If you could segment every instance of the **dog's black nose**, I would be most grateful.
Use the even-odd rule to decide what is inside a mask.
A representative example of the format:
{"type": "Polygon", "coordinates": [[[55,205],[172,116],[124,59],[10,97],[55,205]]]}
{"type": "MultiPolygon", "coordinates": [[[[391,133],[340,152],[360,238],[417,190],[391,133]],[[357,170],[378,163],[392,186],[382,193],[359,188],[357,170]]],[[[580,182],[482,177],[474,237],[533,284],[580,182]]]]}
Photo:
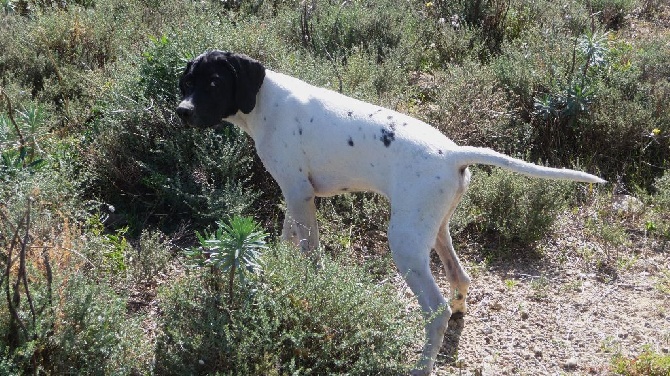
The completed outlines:
{"type": "Polygon", "coordinates": [[[184,121],[188,120],[192,116],[193,112],[193,106],[188,104],[182,103],[177,107],[176,111],[179,117],[184,121]]]}

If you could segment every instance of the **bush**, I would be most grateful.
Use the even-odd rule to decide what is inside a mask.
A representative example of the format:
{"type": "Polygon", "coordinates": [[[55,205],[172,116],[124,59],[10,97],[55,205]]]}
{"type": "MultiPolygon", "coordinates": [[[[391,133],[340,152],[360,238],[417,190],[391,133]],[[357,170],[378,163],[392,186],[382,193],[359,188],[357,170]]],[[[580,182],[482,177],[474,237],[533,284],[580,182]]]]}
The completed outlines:
{"type": "Polygon", "coordinates": [[[300,43],[314,51],[318,55],[336,60],[345,59],[353,48],[359,48],[375,56],[377,62],[383,61],[394,48],[399,45],[402,37],[403,24],[412,19],[405,14],[412,11],[410,7],[403,4],[402,9],[398,9],[398,3],[387,1],[375,3],[368,3],[361,1],[355,1],[344,3],[319,2],[315,1],[309,6],[306,2],[299,16],[294,19],[293,30],[294,43],[300,43]]]}
{"type": "Polygon", "coordinates": [[[407,361],[411,348],[421,342],[421,320],[418,313],[406,314],[407,302],[399,297],[392,287],[372,281],[363,267],[355,265],[342,266],[340,262],[327,256],[323,260],[324,267],[319,270],[295,249],[279,246],[265,252],[261,262],[264,271],[248,277],[246,285],[237,284],[234,302],[228,306],[225,292],[215,288],[226,284],[216,281],[222,277],[203,269],[191,270],[174,284],[161,290],[159,297],[164,314],[161,320],[162,333],[157,344],[156,372],[163,374],[210,374],[215,372],[254,375],[279,374],[403,374],[411,366],[407,361]]]}
{"type": "Polygon", "coordinates": [[[126,297],[115,293],[110,285],[98,283],[77,272],[78,261],[68,261],[79,256],[58,244],[50,244],[35,240],[26,246],[14,246],[16,253],[23,249],[21,258],[25,260],[24,278],[20,267],[11,268],[18,271],[3,275],[0,285],[1,290],[13,291],[12,299],[0,299],[0,350],[9,363],[0,362],[0,370],[4,369],[9,374],[24,374],[44,372],[48,374],[140,374],[150,372],[151,346],[141,327],[143,316],[127,314],[126,297]],[[44,250],[38,252],[29,251],[32,247],[44,250]],[[50,251],[54,247],[58,252],[50,251]]]}
{"type": "Polygon", "coordinates": [[[629,358],[619,355],[615,356],[612,362],[614,370],[617,374],[628,376],[662,376],[670,373],[670,355],[655,352],[650,349],[647,349],[639,355],[635,357],[629,358]]]}
{"type": "Polygon", "coordinates": [[[208,130],[184,129],[176,118],[177,80],[190,55],[179,42],[162,37],[153,39],[141,62],[139,71],[129,73],[112,92],[103,117],[91,134],[87,156],[92,176],[97,177],[89,192],[112,206],[126,217],[120,223],[129,225],[131,232],[137,233],[147,221],[172,232],[184,223],[194,222],[201,225],[211,224],[217,218],[233,213],[242,213],[250,207],[258,193],[249,188],[254,151],[244,134],[230,125],[208,130]]]}
{"type": "Polygon", "coordinates": [[[454,226],[456,231],[461,231],[467,227],[473,227],[478,232],[483,233],[502,248],[494,253],[499,256],[510,256],[513,249],[533,249],[534,244],[545,237],[551,231],[558,212],[567,206],[571,183],[567,182],[528,178],[499,169],[493,169],[486,175],[483,169],[474,169],[471,185],[454,217],[454,226]]]}

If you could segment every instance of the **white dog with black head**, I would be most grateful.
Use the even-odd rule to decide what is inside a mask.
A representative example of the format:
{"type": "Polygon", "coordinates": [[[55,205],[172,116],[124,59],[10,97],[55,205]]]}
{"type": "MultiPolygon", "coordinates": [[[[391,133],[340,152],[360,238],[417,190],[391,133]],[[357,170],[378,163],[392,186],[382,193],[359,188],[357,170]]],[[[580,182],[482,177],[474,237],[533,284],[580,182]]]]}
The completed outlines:
{"type": "Polygon", "coordinates": [[[466,300],[470,279],[462,267],[454,250],[449,232],[449,221],[470,180],[469,164],[493,165],[533,177],[603,184],[603,179],[580,171],[543,167],[512,158],[485,148],[459,146],[430,125],[401,113],[357,100],[326,89],[315,87],[295,78],[266,69],[258,62],[244,55],[211,50],[189,62],[180,81],[182,100],[176,111],[184,123],[196,127],[216,126],[224,120],[238,126],[253,139],[259,157],[281,188],[287,207],[282,236],[310,254],[318,245],[318,231],[314,198],[331,196],[347,192],[368,191],[379,193],[389,199],[391,215],[388,231],[388,241],[397,268],[415,294],[427,319],[426,330],[427,338],[419,365],[413,374],[430,374],[450,318],[462,317],[466,309],[466,300]],[[431,273],[429,259],[431,249],[435,250],[443,263],[450,285],[449,303],[442,295],[431,273]]]}

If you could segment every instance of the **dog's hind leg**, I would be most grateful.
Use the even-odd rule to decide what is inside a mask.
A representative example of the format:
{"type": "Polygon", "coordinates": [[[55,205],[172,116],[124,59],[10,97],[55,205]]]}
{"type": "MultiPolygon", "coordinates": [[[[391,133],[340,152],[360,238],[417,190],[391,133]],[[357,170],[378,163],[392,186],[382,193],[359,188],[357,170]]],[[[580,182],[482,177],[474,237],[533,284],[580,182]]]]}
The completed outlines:
{"type": "Polygon", "coordinates": [[[466,299],[471,280],[467,273],[463,268],[455,252],[449,230],[449,218],[451,213],[445,219],[439,229],[435,244],[435,249],[443,264],[450,284],[450,295],[452,312],[452,318],[456,319],[462,318],[466,311],[466,299]]]}
{"type": "Polygon", "coordinates": [[[470,180],[470,173],[468,169],[462,169],[456,177],[451,181],[457,183],[455,188],[451,197],[446,197],[445,204],[447,208],[447,212],[439,228],[434,247],[443,265],[450,284],[450,293],[449,297],[452,310],[452,318],[457,319],[462,318],[466,311],[466,299],[471,280],[467,273],[463,268],[455,251],[450,233],[449,224],[450,220],[469,184],[470,180]]]}
{"type": "Polygon", "coordinates": [[[419,218],[407,218],[407,211],[392,211],[388,237],[390,246],[396,266],[417,298],[427,321],[425,328],[427,338],[418,367],[412,374],[417,375],[427,375],[431,372],[433,365],[441,346],[451,313],[451,309],[442,295],[431,273],[429,260],[431,244],[436,235],[437,225],[423,227],[417,226],[423,221],[419,218]]]}

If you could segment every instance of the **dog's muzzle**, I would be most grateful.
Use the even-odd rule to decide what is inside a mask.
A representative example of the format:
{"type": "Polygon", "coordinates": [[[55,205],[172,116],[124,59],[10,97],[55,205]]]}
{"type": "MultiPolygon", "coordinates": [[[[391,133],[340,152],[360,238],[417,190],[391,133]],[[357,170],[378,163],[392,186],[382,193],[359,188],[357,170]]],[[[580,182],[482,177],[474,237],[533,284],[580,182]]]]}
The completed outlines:
{"type": "Polygon", "coordinates": [[[179,117],[184,125],[191,125],[192,123],[194,112],[194,108],[193,104],[189,101],[185,100],[180,103],[176,109],[176,112],[179,117]]]}

